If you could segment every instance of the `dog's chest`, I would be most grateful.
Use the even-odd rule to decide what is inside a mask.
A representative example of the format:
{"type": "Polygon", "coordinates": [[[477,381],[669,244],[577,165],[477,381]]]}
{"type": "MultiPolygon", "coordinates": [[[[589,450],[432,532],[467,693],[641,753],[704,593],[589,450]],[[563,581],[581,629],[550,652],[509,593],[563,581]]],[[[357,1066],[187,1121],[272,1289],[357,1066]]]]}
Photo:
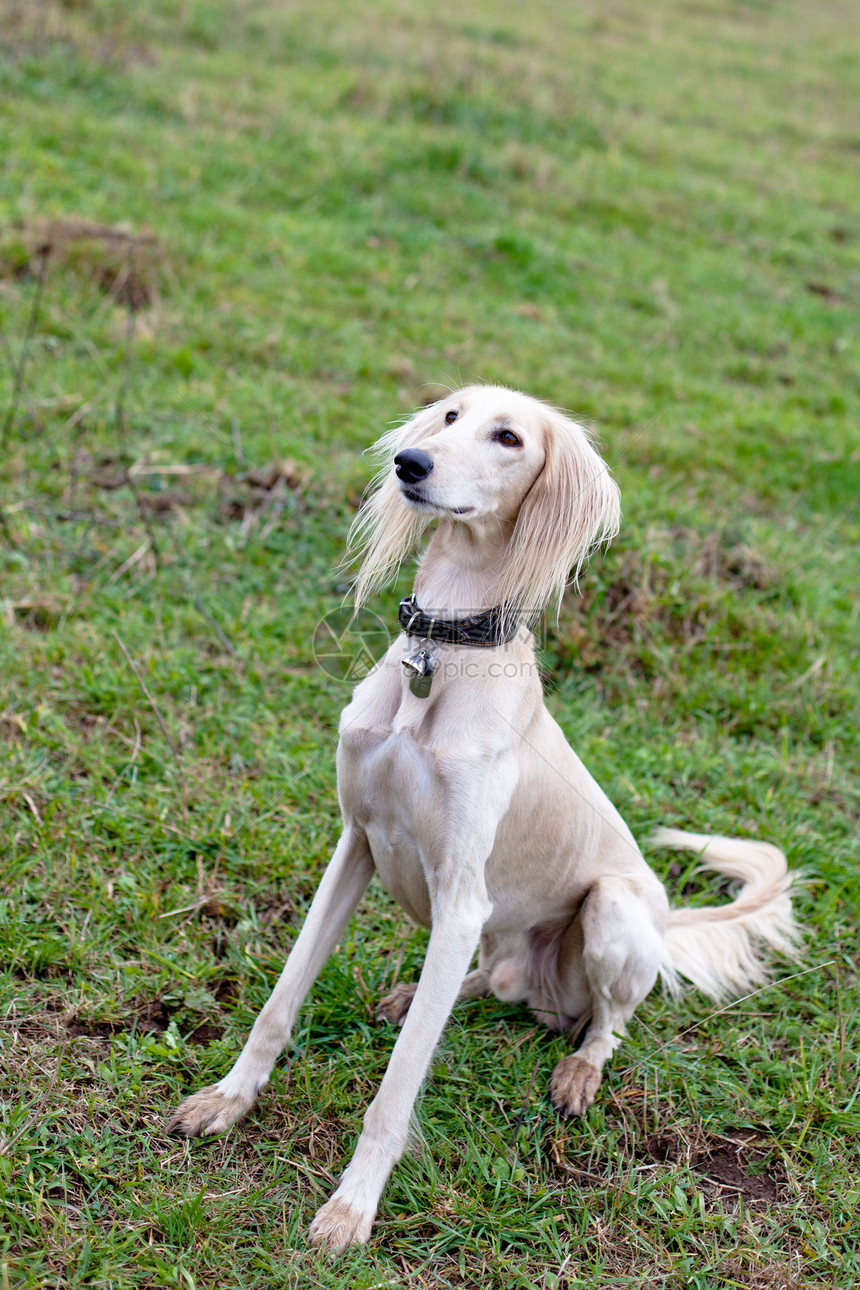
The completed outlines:
{"type": "Polygon", "coordinates": [[[342,736],[339,757],[339,786],[343,813],[365,831],[379,877],[386,889],[416,922],[430,926],[430,901],[425,873],[434,834],[438,831],[440,808],[444,793],[433,752],[417,743],[407,731],[386,732],[352,731],[342,736]]]}

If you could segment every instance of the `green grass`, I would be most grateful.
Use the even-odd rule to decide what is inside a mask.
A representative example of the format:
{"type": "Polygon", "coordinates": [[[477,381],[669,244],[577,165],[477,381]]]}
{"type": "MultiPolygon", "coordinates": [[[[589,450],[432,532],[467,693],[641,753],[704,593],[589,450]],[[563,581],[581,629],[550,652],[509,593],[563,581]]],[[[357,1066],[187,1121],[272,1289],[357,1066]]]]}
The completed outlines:
{"type": "MultiPolygon", "coordinates": [[[[229,3],[219,0],[1,0],[0,305],[4,353],[0,410],[0,954],[3,1044],[0,1287],[283,1287],[854,1286],[860,1275],[857,1075],[857,606],[860,224],[856,199],[860,34],[852,7],[773,0],[583,4],[229,3]],[[807,878],[798,893],[809,973],[781,963],[776,985],[716,1016],[700,997],[643,1005],[587,1119],[563,1124],[547,1103],[546,1079],[566,1047],[517,1008],[486,1001],[459,1008],[445,1033],[419,1112],[423,1139],[394,1171],[370,1246],[330,1261],[308,1250],[305,1228],[344,1165],[395,1038],[371,1020],[378,993],[419,971],[424,940],[375,889],[304,1008],[293,1048],[255,1114],[222,1141],[183,1144],[164,1136],[164,1115],[182,1093],[224,1074],[267,995],[338,834],[333,731],[349,688],[314,664],[313,628],[344,596],[336,564],[369,468],[360,453],[387,425],[441,386],[475,379],[508,382],[594,421],[623,488],[624,534],[568,602],[544,652],[549,706],[640,838],[657,822],[774,839],[807,878]]],[[[654,865],[689,900],[690,872],[657,853],[654,865]]],[[[393,624],[396,589],[374,606],[393,624]]]]}

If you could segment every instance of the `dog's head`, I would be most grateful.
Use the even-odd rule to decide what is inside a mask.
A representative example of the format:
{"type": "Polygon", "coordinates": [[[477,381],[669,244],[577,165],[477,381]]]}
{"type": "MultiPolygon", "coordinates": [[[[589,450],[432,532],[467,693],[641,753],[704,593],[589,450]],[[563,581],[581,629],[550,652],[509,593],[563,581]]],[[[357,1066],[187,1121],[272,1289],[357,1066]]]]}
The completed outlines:
{"type": "Polygon", "coordinates": [[[593,546],[614,536],[619,522],[619,491],[585,429],[552,407],[518,392],[497,386],[469,386],[429,406],[382,439],[378,446],[386,461],[373,492],[359,514],[351,536],[365,556],[355,589],[358,602],[390,577],[432,519],[479,528],[489,518],[511,531],[504,561],[493,591],[493,601],[540,609],[574,578],[593,546]]]}

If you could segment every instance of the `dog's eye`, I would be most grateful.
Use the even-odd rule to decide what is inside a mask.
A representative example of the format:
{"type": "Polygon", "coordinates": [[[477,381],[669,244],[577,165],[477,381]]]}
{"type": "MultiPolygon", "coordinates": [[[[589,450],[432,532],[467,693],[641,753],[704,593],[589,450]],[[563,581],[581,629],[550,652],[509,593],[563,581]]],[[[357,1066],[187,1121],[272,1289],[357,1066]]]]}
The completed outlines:
{"type": "Polygon", "coordinates": [[[446,424],[451,424],[457,419],[459,414],[457,410],[451,408],[445,415],[444,419],[446,424]]]}
{"type": "Polygon", "coordinates": [[[518,435],[509,429],[504,429],[497,432],[495,436],[496,441],[506,446],[515,447],[522,446],[522,441],[518,435]]]}

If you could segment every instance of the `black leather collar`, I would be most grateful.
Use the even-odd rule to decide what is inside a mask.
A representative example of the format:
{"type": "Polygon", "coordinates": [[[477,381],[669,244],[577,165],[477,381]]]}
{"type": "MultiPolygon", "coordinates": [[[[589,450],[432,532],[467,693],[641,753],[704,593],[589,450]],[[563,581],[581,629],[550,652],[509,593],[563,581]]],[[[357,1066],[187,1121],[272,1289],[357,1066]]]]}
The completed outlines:
{"type": "Polygon", "coordinates": [[[507,643],[516,635],[519,628],[519,614],[515,611],[506,610],[506,606],[498,606],[479,614],[454,620],[433,618],[418,607],[413,594],[401,600],[398,612],[398,620],[406,635],[418,637],[437,642],[446,642],[463,646],[490,647],[507,643]]]}

